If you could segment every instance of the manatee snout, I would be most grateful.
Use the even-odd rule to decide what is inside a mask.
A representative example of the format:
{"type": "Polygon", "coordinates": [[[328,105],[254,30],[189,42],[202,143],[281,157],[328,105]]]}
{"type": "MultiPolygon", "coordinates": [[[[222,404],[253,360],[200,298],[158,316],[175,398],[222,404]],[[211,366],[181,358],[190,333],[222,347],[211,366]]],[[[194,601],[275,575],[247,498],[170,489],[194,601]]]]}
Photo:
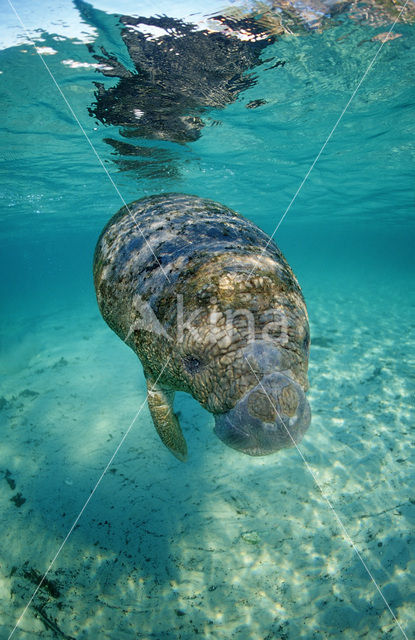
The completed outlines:
{"type": "Polygon", "coordinates": [[[254,456],[261,456],[273,453],[282,448],[295,446],[300,442],[310,423],[311,415],[309,405],[304,392],[300,385],[287,375],[279,372],[266,375],[251,389],[237,403],[233,408],[225,413],[215,416],[215,434],[227,445],[246,454],[254,456]]]}

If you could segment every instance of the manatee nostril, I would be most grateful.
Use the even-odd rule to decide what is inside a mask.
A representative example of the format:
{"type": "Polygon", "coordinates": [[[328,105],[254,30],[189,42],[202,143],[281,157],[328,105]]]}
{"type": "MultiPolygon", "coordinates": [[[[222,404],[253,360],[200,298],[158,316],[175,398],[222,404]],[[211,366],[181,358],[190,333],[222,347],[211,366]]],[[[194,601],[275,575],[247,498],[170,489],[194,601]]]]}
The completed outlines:
{"type": "Polygon", "coordinates": [[[256,417],[263,421],[268,422],[274,422],[276,418],[277,414],[275,409],[272,405],[270,400],[266,394],[259,390],[252,392],[249,396],[247,406],[248,410],[252,417],[256,417]]]}
{"type": "Polygon", "coordinates": [[[292,385],[287,385],[281,391],[278,398],[281,409],[286,416],[291,417],[295,415],[299,404],[299,400],[298,393],[292,385]]]}
{"type": "Polygon", "coordinates": [[[200,371],[203,367],[203,365],[201,361],[196,357],[189,355],[183,357],[183,362],[186,369],[189,373],[194,374],[200,371]]]}

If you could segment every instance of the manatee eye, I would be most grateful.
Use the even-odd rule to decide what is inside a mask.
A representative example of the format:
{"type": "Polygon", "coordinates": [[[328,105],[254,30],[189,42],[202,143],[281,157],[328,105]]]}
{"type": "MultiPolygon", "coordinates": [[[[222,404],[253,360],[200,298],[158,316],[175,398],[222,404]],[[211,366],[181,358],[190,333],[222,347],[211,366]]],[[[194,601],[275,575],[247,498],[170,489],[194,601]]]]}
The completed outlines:
{"type": "Polygon", "coordinates": [[[203,367],[202,363],[198,358],[191,355],[188,355],[183,358],[184,365],[187,371],[192,374],[198,373],[203,367]]]}

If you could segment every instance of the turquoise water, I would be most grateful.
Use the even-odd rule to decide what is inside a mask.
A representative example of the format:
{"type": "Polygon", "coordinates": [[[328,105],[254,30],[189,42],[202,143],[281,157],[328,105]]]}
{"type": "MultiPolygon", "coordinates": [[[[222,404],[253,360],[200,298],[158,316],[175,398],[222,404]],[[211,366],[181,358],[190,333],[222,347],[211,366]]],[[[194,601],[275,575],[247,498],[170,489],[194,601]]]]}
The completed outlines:
{"type": "MultiPolygon", "coordinates": [[[[253,459],[227,448],[213,435],[213,417],[183,393],[175,400],[189,447],[189,461],[183,466],[161,445],[145,406],[12,637],[143,638],[282,639],[414,637],[415,505],[413,455],[414,429],[414,100],[413,77],[415,37],[414,24],[399,22],[393,30],[401,36],[386,43],[274,237],[297,276],[307,302],[311,325],[310,392],[313,420],[299,450],[286,450],[265,458],[253,459]],[[377,583],[396,620],[373,584],[377,583]]],[[[66,37],[57,8],[56,25],[35,34],[38,46],[55,50],[43,57],[113,181],[108,178],[33,46],[20,40],[0,51],[0,88],[2,105],[1,222],[1,428],[0,631],[7,638],[146,397],[144,379],[138,358],[106,327],[97,310],[91,268],[94,245],[104,224],[123,204],[113,184],[126,202],[154,193],[177,191],[211,198],[237,210],[271,235],[382,42],[373,37],[388,31],[392,23],[373,24],[344,17],[322,29],[299,36],[283,35],[262,51],[255,82],[222,108],[205,108],[200,138],[186,143],[140,137],[140,156],[120,155],[105,140],[125,141],[118,126],[104,125],[89,115],[97,81],[115,85],[91,66],[97,62],[80,37],[66,37]],[[245,108],[255,100],[266,101],[256,108],[245,108]]],[[[102,44],[128,62],[109,6],[97,32],[84,25],[94,46],[102,44]]]]}

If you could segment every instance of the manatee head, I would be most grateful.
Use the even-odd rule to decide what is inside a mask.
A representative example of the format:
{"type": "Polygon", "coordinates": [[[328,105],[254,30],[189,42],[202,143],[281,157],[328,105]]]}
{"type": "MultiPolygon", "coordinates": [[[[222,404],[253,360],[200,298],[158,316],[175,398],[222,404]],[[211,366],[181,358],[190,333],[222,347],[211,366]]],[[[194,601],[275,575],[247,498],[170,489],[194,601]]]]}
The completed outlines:
{"type": "Polygon", "coordinates": [[[227,445],[244,453],[254,456],[268,455],[282,448],[298,445],[310,423],[311,417],[309,405],[304,392],[300,385],[293,379],[290,371],[281,371],[282,356],[279,349],[269,344],[255,343],[245,349],[244,357],[250,361],[254,360],[256,382],[230,410],[215,416],[215,434],[227,445]]]}
{"type": "Polygon", "coordinates": [[[248,455],[259,456],[270,454],[282,448],[295,446],[300,442],[310,423],[311,413],[305,393],[308,387],[307,374],[309,347],[309,331],[307,314],[302,296],[297,290],[281,293],[275,282],[267,283],[267,278],[243,277],[232,277],[232,297],[225,296],[217,285],[210,283],[208,292],[211,297],[204,305],[200,297],[194,296],[195,311],[188,297],[187,304],[189,313],[193,310],[192,331],[184,331],[183,341],[176,346],[180,361],[175,360],[173,384],[189,393],[214,415],[215,421],[214,433],[227,445],[248,455]],[[179,378],[186,381],[183,385],[177,384],[179,378]]]}

